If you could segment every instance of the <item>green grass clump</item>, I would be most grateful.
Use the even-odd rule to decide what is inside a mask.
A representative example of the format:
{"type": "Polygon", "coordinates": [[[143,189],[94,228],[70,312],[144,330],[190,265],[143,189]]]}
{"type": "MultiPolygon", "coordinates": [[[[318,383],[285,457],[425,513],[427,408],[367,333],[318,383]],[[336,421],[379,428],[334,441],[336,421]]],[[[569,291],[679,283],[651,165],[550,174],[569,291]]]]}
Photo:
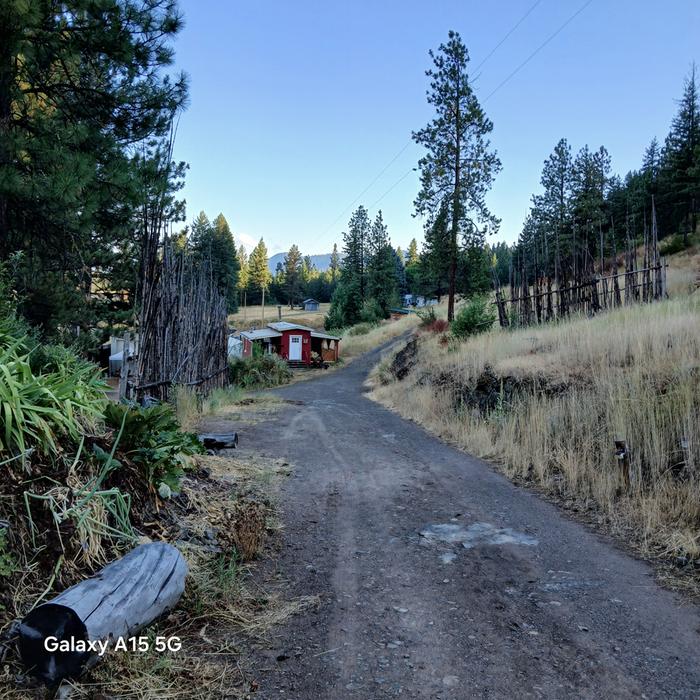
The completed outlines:
{"type": "Polygon", "coordinates": [[[286,361],[277,355],[263,355],[258,357],[236,358],[229,361],[229,380],[234,386],[248,389],[255,388],[264,388],[276,386],[288,383],[293,375],[286,361]]]}
{"type": "Polygon", "coordinates": [[[0,328],[0,457],[5,460],[20,459],[24,463],[28,454],[35,451],[43,455],[54,455],[60,451],[60,440],[65,437],[75,442],[98,423],[105,405],[105,386],[100,377],[99,369],[92,364],[68,355],[62,357],[57,353],[50,364],[44,365],[33,361],[26,337],[17,338],[1,331],[7,327],[0,328]]]}

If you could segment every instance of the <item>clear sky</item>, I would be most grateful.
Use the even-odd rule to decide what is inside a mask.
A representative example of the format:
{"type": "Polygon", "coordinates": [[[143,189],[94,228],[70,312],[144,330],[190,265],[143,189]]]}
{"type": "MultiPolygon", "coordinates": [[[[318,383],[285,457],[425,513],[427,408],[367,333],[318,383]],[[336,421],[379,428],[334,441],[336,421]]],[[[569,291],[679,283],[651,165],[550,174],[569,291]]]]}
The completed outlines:
{"type": "Polygon", "coordinates": [[[419,175],[412,171],[422,151],[410,141],[411,131],[421,128],[432,115],[425,99],[428,50],[445,41],[449,28],[459,31],[470,52],[476,91],[494,125],[492,140],[504,165],[488,198],[493,212],[503,220],[495,240],[515,241],[539,181],[542,164],[560,138],[565,136],[573,147],[605,145],[612,157],[613,170],[622,175],[639,165],[644,148],[655,134],[661,140],[666,134],[691,63],[700,59],[700,0],[593,0],[503,86],[498,86],[580,9],[587,0],[332,0],[296,1],[180,0],[186,24],[175,45],[177,66],[190,74],[190,104],[180,121],[175,156],[190,163],[185,191],[188,221],[203,209],[212,218],[223,211],[237,238],[250,248],[262,235],[271,255],[297,243],[304,254],[326,253],[340,240],[354,200],[371,184],[353,207],[363,202],[372,215],[381,207],[393,244],[405,247],[412,237],[422,238],[422,222],[412,216],[419,175]],[[491,52],[529,11],[527,16],[489,57],[491,52]]]}

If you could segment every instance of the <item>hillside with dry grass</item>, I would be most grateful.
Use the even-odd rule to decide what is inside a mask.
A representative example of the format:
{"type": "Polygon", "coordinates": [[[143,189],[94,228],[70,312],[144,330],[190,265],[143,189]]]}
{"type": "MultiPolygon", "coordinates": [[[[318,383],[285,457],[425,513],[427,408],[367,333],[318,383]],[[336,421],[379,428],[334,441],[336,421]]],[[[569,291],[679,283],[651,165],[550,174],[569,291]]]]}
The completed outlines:
{"type": "Polygon", "coordinates": [[[674,257],[669,275],[672,298],[658,304],[628,306],[592,318],[574,317],[561,323],[508,330],[496,329],[460,342],[442,333],[420,330],[403,351],[384,359],[372,374],[373,398],[472,454],[495,462],[512,480],[528,482],[632,544],[645,555],[671,560],[689,572],[700,563],[700,363],[700,298],[694,293],[698,254],[697,248],[674,257]],[[628,451],[629,480],[616,453],[616,441],[623,441],[628,451]]]}

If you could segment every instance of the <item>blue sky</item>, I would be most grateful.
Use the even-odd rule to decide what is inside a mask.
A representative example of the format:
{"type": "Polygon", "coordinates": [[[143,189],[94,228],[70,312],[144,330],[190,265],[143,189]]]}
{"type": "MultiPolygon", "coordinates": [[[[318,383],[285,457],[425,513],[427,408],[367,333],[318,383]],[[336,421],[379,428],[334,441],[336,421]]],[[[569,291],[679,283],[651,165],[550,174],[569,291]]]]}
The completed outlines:
{"type": "Polygon", "coordinates": [[[696,0],[594,0],[507,83],[488,95],[584,4],[586,0],[446,0],[260,1],[180,0],[186,24],[175,45],[177,66],[190,74],[190,105],[180,120],[175,156],[190,163],[185,191],[188,221],[203,209],[212,217],[223,211],[238,240],[249,246],[263,236],[271,255],[297,243],[304,254],[326,253],[338,242],[351,212],[348,205],[376,179],[359,201],[373,214],[381,207],[393,243],[405,248],[411,237],[422,238],[422,222],[412,216],[419,175],[412,171],[422,151],[409,141],[411,131],[421,128],[432,115],[425,99],[428,50],[445,41],[449,28],[459,31],[470,52],[475,89],[495,127],[491,138],[504,166],[488,198],[493,212],[502,219],[501,231],[491,240],[515,241],[539,181],[542,164],[560,137],[567,137],[573,148],[607,146],[615,172],[622,174],[639,165],[644,148],[655,134],[661,140],[666,134],[691,63],[700,59],[700,3],[696,0]],[[477,67],[529,10],[530,14],[477,71],[477,67]]]}

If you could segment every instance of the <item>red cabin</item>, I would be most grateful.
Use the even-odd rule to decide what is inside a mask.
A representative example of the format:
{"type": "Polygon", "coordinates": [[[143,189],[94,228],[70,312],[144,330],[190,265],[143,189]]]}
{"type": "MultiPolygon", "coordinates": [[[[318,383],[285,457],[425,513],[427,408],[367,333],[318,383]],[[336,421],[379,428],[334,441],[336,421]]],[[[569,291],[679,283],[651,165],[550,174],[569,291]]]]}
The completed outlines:
{"type": "Polygon", "coordinates": [[[338,360],[339,354],[339,346],[341,338],[301,325],[282,321],[269,324],[264,328],[241,332],[240,336],[243,342],[243,357],[252,356],[254,344],[260,344],[263,353],[276,353],[293,365],[307,366],[319,362],[334,362],[338,360]]]}

